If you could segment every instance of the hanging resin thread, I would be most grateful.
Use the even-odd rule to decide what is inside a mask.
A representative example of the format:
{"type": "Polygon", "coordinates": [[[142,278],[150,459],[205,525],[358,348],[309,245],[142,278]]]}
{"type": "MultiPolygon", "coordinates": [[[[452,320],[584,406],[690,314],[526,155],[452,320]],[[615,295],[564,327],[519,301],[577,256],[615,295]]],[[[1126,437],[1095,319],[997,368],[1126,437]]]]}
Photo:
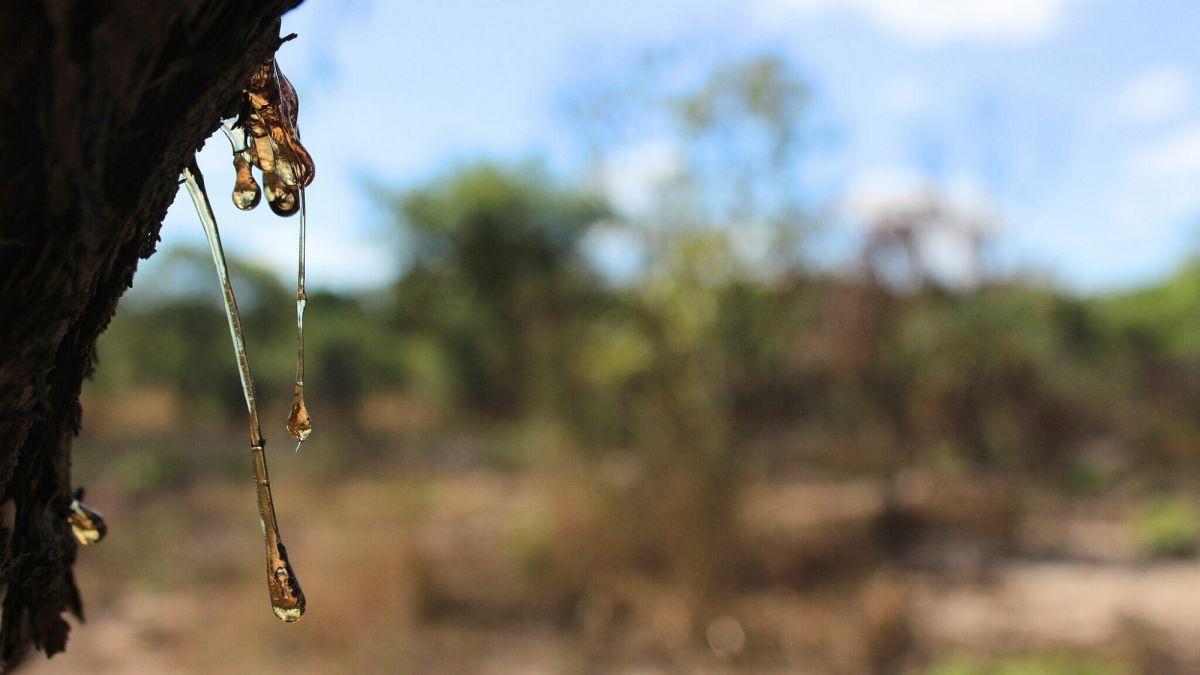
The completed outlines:
{"type": "Polygon", "coordinates": [[[305,610],[305,597],[287,555],[286,548],[279,533],[271,491],[265,453],[265,441],[261,432],[253,377],[244,339],[244,334],[217,225],[198,165],[193,158],[183,172],[186,186],[195,205],[206,234],[222,289],[225,312],[238,365],[238,371],[248,411],[250,447],[256,487],[259,514],[266,550],[267,580],[272,609],[277,617],[286,622],[294,622],[302,616],[305,610]]]}

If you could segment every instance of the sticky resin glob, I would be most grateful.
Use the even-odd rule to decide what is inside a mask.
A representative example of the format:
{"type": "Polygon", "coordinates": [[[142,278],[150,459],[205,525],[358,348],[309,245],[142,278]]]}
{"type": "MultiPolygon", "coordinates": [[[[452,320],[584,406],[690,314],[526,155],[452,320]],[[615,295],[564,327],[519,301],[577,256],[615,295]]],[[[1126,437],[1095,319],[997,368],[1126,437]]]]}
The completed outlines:
{"type": "Polygon", "coordinates": [[[249,80],[239,116],[223,127],[232,145],[236,177],[233,195],[234,205],[243,210],[253,209],[259,202],[261,194],[250,167],[257,168],[262,174],[262,192],[274,214],[287,217],[299,213],[299,247],[296,301],[297,349],[295,385],[291,413],[287,421],[288,434],[297,442],[297,449],[311,435],[312,425],[304,398],[304,340],[306,225],[304,190],[315,178],[315,166],[311,156],[301,143],[298,128],[299,101],[294,89],[273,58],[259,66],[249,80]]]}

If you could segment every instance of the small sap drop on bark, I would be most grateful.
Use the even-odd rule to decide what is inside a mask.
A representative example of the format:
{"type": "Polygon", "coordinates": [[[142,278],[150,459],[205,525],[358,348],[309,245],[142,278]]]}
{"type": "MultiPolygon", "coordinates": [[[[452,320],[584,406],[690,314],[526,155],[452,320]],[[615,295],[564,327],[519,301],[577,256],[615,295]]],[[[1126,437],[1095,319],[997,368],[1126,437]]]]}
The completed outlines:
{"type": "Polygon", "coordinates": [[[106,536],[107,526],[102,515],[82,501],[83,492],[81,488],[73,498],[68,511],[67,517],[74,536],[80,545],[87,546],[100,542],[106,536]]]}

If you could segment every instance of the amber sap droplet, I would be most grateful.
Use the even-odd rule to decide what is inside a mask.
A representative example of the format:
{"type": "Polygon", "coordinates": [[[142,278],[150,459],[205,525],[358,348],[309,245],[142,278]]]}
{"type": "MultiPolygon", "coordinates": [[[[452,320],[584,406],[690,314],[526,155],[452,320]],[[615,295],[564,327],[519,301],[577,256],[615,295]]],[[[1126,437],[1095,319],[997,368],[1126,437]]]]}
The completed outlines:
{"type": "Polygon", "coordinates": [[[256,139],[268,135],[274,142],[274,152],[268,157],[261,141],[254,141],[259,145],[258,152],[266,163],[258,164],[265,171],[272,171],[275,165],[285,154],[291,164],[290,175],[283,178],[288,187],[306,187],[310,185],[315,174],[315,167],[311,156],[299,141],[298,122],[299,101],[294,88],[273,58],[262,63],[252,76],[245,91],[247,104],[243,110],[243,116],[248,130],[256,139]]]}
{"type": "Polygon", "coordinates": [[[295,191],[300,187],[297,175],[297,166],[287,150],[276,146],[275,167],[275,173],[279,176],[281,183],[291,191],[295,191]]]}
{"type": "Polygon", "coordinates": [[[295,215],[299,210],[299,203],[296,193],[287,189],[282,183],[277,174],[273,173],[264,173],[264,190],[271,210],[277,215],[285,217],[295,215]]]}
{"type": "MultiPolygon", "coordinates": [[[[275,138],[276,165],[287,163],[287,167],[276,169],[281,173],[288,172],[291,177],[285,177],[285,182],[292,187],[306,187],[310,185],[315,174],[315,168],[311,158],[295,136],[289,133],[281,139],[275,138]]],[[[278,132],[273,130],[273,136],[280,136],[278,132]]]]}
{"type": "Polygon", "coordinates": [[[279,534],[267,470],[264,448],[260,445],[254,445],[251,450],[255,476],[260,519],[266,547],[267,584],[273,613],[282,621],[290,623],[301,619],[306,607],[306,600],[287,555],[287,550],[279,534]]]}
{"type": "Polygon", "coordinates": [[[107,526],[101,514],[93,509],[81,500],[83,490],[80,490],[72,500],[67,516],[74,535],[80,545],[87,546],[100,542],[106,534],[107,526]]]}
{"type": "Polygon", "coordinates": [[[291,413],[287,422],[288,431],[293,439],[302,442],[308,439],[312,431],[311,420],[305,404],[303,387],[298,385],[295,389],[291,413]]]}
{"type": "Polygon", "coordinates": [[[274,570],[274,582],[271,588],[289,589],[277,597],[273,592],[272,596],[272,612],[281,620],[287,623],[295,622],[303,616],[305,609],[305,600],[292,572],[289,563],[285,562],[284,566],[279,567],[274,570]]]}
{"type": "Polygon", "coordinates": [[[296,132],[289,128],[271,127],[270,136],[274,142],[272,146],[276,169],[289,187],[306,187],[311,184],[315,171],[312,160],[307,151],[299,141],[296,132]]]}
{"type": "Polygon", "coordinates": [[[251,210],[259,204],[261,199],[261,192],[258,184],[254,178],[246,152],[235,155],[233,161],[236,171],[236,180],[232,195],[234,205],[241,210],[251,210]]]}

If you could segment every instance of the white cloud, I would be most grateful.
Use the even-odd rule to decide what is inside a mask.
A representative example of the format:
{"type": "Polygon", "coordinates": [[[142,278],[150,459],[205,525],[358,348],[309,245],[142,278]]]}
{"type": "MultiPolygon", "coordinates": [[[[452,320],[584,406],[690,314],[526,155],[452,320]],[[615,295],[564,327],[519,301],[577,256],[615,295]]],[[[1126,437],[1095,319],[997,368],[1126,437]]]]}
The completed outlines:
{"type": "Polygon", "coordinates": [[[1193,93],[1193,83],[1185,71],[1177,66],[1161,66],[1142,73],[1126,84],[1118,94],[1116,103],[1118,111],[1124,119],[1139,123],[1153,123],[1174,117],[1179,113],[1191,102],[1193,93]]]}
{"type": "Polygon", "coordinates": [[[766,16],[776,19],[807,16],[833,10],[853,11],[863,15],[884,31],[908,41],[920,44],[935,44],[960,41],[993,42],[1024,42],[1042,40],[1053,34],[1060,24],[1067,6],[1083,0],[758,0],[760,8],[766,16]]]}
{"type": "Polygon", "coordinates": [[[1156,180],[1182,176],[1195,184],[1200,184],[1200,125],[1193,125],[1156,141],[1151,142],[1132,152],[1126,167],[1133,178],[1156,180]]]}
{"type": "Polygon", "coordinates": [[[1145,145],[1132,152],[1125,164],[1120,186],[1107,196],[1111,204],[1109,211],[1114,221],[1126,235],[1162,239],[1184,219],[1192,218],[1200,208],[1200,132],[1200,124],[1193,124],[1145,145]]]}
{"type": "Polygon", "coordinates": [[[914,170],[891,167],[875,167],[866,170],[855,176],[841,201],[839,209],[842,213],[858,223],[866,224],[883,214],[898,208],[909,208],[917,206],[921,203],[923,194],[932,186],[914,170]]]}

